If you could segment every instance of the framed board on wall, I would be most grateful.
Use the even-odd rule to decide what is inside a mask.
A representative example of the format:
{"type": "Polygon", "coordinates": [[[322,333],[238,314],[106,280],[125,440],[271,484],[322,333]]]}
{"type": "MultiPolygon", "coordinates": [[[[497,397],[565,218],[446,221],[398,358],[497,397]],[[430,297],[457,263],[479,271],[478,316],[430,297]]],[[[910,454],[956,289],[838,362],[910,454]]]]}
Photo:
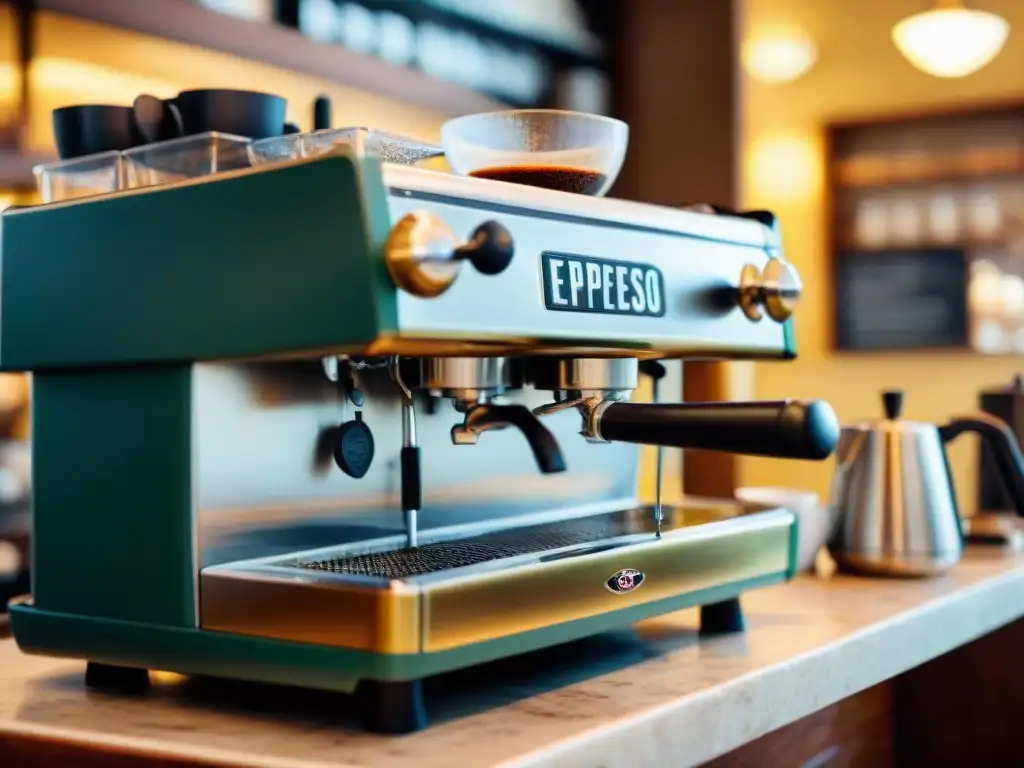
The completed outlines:
{"type": "Polygon", "coordinates": [[[946,348],[966,348],[969,344],[969,321],[966,290],[968,267],[964,250],[952,248],[931,250],[843,251],[836,254],[835,274],[836,346],[842,350],[877,351],[946,348]]]}
{"type": "Polygon", "coordinates": [[[1001,105],[967,111],[889,118],[828,126],[829,224],[835,293],[835,349],[869,351],[957,348],[982,354],[1013,355],[1024,354],[1024,105],[1001,105]]]}

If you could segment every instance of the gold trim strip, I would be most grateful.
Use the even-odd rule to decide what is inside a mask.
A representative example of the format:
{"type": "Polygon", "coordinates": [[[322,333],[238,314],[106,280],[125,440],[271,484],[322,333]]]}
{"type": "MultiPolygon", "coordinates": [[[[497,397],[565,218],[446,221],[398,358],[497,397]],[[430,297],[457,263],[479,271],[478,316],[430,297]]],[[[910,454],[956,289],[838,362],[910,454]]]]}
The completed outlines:
{"type": "Polygon", "coordinates": [[[779,516],[773,524],[753,529],[734,528],[726,533],[676,540],[656,540],[595,554],[527,565],[512,572],[495,572],[433,586],[424,593],[423,652],[436,652],[600,615],[728,583],[784,572],[788,569],[790,522],[779,516]],[[630,593],[612,593],[604,584],[621,569],[635,569],[645,574],[642,584],[630,593]]]}
{"type": "Polygon", "coordinates": [[[200,578],[200,626],[205,629],[283,640],[374,651],[385,654],[419,653],[421,647],[420,596],[417,591],[394,581],[386,588],[282,577],[274,574],[251,572],[232,572],[218,568],[201,572],[200,578]]]}
{"type": "Polygon", "coordinates": [[[242,563],[211,568],[201,573],[201,626],[206,629],[388,654],[431,653],[492,640],[571,621],[585,619],[719,585],[784,573],[790,564],[792,514],[780,509],[682,524],[659,539],[647,535],[601,541],[565,552],[553,551],[478,568],[414,578],[402,582],[322,575],[271,564],[242,563]],[[635,569],[644,573],[643,583],[632,592],[614,593],[605,587],[609,579],[621,569],[635,569]]]}

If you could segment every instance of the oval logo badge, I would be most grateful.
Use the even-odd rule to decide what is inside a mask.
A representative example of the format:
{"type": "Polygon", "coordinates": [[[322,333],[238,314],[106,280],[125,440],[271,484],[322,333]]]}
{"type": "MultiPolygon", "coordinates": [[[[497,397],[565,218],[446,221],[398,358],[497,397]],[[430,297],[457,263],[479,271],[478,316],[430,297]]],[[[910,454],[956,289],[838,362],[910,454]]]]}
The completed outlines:
{"type": "Polygon", "coordinates": [[[644,573],[635,569],[623,569],[614,574],[611,578],[608,579],[605,585],[608,590],[614,593],[621,594],[632,592],[642,584],[644,580],[644,573]]]}

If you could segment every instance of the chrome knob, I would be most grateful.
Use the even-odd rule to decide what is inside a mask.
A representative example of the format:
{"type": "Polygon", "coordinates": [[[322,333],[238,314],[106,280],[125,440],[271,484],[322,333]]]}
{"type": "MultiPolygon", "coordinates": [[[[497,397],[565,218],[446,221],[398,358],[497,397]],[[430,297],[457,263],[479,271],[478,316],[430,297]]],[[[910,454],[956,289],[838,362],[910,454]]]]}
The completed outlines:
{"type": "Polygon", "coordinates": [[[444,221],[426,212],[414,212],[403,217],[392,228],[385,244],[385,262],[389,273],[396,286],[409,293],[424,298],[440,296],[455,282],[464,261],[469,261],[479,273],[486,275],[498,275],[511,264],[514,250],[511,234],[496,221],[486,221],[478,227],[466,243],[460,244],[452,231],[444,221]]]}
{"type": "Polygon", "coordinates": [[[772,319],[780,323],[784,322],[792,316],[802,294],[802,284],[796,268],[781,259],[771,259],[762,272],[754,265],[746,265],[741,272],[738,301],[745,315],[752,321],[760,321],[766,313],[772,319]]]}

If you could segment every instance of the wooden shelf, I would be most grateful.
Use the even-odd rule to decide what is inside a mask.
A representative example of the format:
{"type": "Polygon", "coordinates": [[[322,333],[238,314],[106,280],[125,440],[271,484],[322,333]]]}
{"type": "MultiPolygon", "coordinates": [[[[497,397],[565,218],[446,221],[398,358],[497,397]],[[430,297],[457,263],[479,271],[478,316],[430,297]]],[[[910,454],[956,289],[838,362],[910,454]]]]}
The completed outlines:
{"type": "Polygon", "coordinates": [[[1017,168],[1010,168],[981,172],[940,171],[911,176],[874,181],[867,181],[845,178],[836,173],[836,186],[843,191],[879,191],[945,184],[955,185],[964,184],[973,184],[1010,178],[1024,179],[1024,166],[1017,168]]]}
{"type": "Polygon", "coordinates": [[[423,73],[348,50],[339,46],[312,40],[291,29],[224,15],[183,0],[36,0],[36,8],[166,39],[177,41],[267,64],[450,116],[508,108],[502,102],[454,84],[441,82],[423,73]]]}
{"type": "Polygon", "coordinates": [[[864,245],[842,239],[837,241],[836,246],[838,250],[843,252],[863,254],[886,253],[897,251],[936,251],[963,250],[967,252],[991,249],[1008,249],[1011,243],[1004,236],[994,238],[964,238],[953,241],[923,240],[912,242],[893,242],[889,244],[874,246],[864,245]]]}
{"type": "MultiPolygon", "coordinates": [[[[488,6],[478,0],[426,0],[423,5],[471,21],[497,33],[519,38],[523,41],[588,60],[598,60],[604,53],[604,44],[590,33],[565,30],[557,31],[531,25],[510,24],[495,22],[493,12],[480,10],[488,6]]],[[[500,5],[492,0],[491,4],[500,5]]]]}

